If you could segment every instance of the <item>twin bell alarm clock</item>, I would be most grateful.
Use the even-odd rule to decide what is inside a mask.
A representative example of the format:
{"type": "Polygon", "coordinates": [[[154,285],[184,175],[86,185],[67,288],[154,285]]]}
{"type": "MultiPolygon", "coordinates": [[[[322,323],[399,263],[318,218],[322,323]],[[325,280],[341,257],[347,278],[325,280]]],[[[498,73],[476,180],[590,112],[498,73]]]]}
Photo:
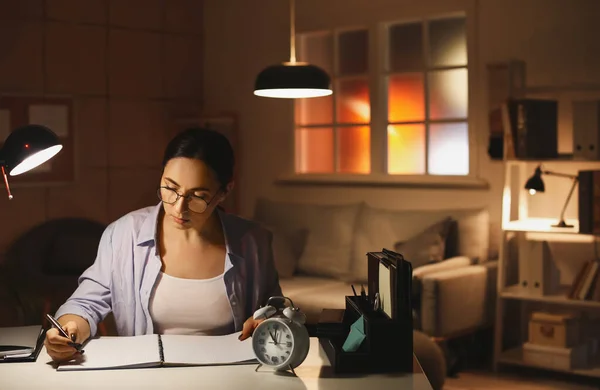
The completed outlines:
{"type": "Polygon", "coordinates": [[[294,368],[298,367],[305,359],[309,350],[310,341],[308,332],[305,326],[306,316],[295,306],[290,298],[279,296],[273,296],[267,301],[267,305],[256,310],[253,316],[255,320],[265,319],[255,328],[252,338],[252,346],[255,355],[260,364],[257,369],[264,365],[272,368],[277,371],[291,370],[295,376],[294,368]],[[281,310],[270,304],[274,300],[289,301],[290,305],[281,310]]]}

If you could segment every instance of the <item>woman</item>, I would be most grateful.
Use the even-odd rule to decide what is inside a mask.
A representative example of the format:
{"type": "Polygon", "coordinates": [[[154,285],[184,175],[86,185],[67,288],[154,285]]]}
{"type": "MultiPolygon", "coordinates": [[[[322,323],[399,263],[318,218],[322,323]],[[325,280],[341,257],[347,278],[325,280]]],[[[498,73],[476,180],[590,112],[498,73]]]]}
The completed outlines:
{"type": "MultiPolygon", "coordinates": [[[[126,336],[156,333],[196,334],[227,334],[242,330],[241,340],[249,338],[258,322],[252,319],[253,312],[267,301],[270,296],[282,295],[272,257],[271,233],[252,222],[224,212],[218,206],[233,189],[234,156],[231,146],[224,136],[212,130],[192,128],[177,135],[167,146],[163,161],[163,171],[158,192],[160,204],[129,213],[108,226],[102,236],[95,263],[80,276],[78,288],[56,313],[57,319],[74,341],[81,343],[97,333],[97,326],[112,310],[119,335],[126,336]]],[[[49,355],[56,361],[70,360],[77,351],[67,344],[72,341],[58,334],[58,330],[53,328],[47,331],[45,343],[49,355]]]]}

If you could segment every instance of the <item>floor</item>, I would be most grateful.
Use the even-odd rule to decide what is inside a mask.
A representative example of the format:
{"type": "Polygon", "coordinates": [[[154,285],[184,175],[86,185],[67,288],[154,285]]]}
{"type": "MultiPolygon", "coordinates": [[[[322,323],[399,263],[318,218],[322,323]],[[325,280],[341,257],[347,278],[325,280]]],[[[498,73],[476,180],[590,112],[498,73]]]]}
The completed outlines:
{"type": "Polygon", "coordinates": [[[576,384],[571,382],[567,382],[562,379],[547,379],[539,374],[518,374],[506,373],[496,374],[488,372],[467,371],[459,373],[456,378],[447,378],[444,386],[444,390],[473,390],[477,389],[496,390],[596,390],[600,389],[600,379],[597,386],[582,384],[576,384]]]}

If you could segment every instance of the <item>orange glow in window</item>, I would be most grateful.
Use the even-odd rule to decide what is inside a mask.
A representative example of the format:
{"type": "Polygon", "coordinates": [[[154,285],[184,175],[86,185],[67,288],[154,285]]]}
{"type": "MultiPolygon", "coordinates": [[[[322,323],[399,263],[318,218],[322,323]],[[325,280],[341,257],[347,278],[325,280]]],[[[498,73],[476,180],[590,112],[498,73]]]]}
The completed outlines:
{"type": "Polygon", "coordinates": [[[424,77],[422,73],[408,73],[391,76],[389,77],[388,96],[388,122],[404,122],[425,121],[425,115],[424,77]]]}
{"type": "Polygon", "coordinates": [[[301,173],[330,173],[334,172],[334,134],[332,128],[305,128],[296,130],[296,172],[301,173]]]}
{"type": "Polygon", "coordinates": [[[351,79],[338,82],[337,101],[336,100],[337,109],[337,122],[340,123],[366,124],[370,123],[370,101],[368,84],[366,79],[351,79]]]}
{"type": "Polygon", "coordinates": [[[426,148],[425,139],[425,126],[422,124],[411,124],[407,125],[388,125],[388,173],[393,174],[425,174],[425,152],[426,148]]]}
{"type": "Polygon", "coordinates": [[[345,173],[351,173],[366,174],[370,173],[371,168],[370,159],[370,127],[366,126],[357,126],[353,127],[342,127],[338,128],[339,171],[345,173]]]}

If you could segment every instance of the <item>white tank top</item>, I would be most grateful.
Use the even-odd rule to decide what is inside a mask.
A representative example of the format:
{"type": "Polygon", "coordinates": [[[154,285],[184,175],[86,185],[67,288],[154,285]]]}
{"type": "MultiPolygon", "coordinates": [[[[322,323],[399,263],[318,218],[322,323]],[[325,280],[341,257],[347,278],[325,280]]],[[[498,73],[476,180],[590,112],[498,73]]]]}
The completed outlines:
{"type": "Polygon", "coordinates": [[[223,279],[224,274],[208,279],[185,279],[172,276],[161,272],[155,289],[150,301],[150,314],[154,324],[154,332],[160,334],[222,335],[231,333],[234,329],[233,315],[223,279]]]}

